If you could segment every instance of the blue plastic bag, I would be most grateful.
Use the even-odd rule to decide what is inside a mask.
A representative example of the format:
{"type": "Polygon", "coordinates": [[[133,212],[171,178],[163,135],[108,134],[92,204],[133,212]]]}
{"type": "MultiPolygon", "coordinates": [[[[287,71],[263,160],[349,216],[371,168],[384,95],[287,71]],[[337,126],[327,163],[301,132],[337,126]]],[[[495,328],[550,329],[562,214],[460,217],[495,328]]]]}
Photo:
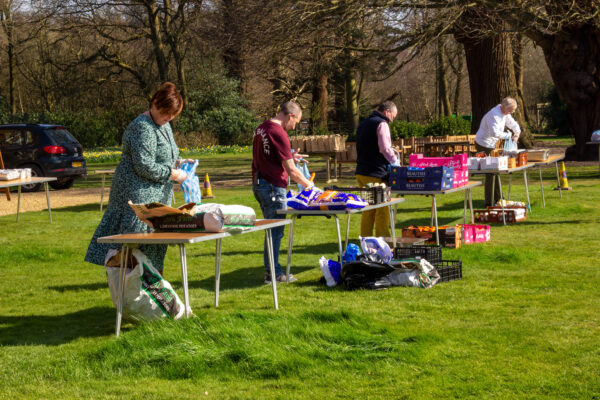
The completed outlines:
{"type": "Polygon", "coordinates": [[[201,203],[201,190],[200,186],[199,179],[196,175],[196,169],[199,163],[197,159],[192,163],[183,163],[180,168],[180,169],[184,171],[188,177],[181,185],[184,194],[184,198],[186,203],[193,202],[199,204],[201,203]]]}
{"type": "Polygon", "coordinates": [[[355,261],[357,256],[361,254],[361,252],[359,246],[353,243],[350,243],[346,249],[346,250],[343,255],[343,259],[344,263],[355,261]]]}

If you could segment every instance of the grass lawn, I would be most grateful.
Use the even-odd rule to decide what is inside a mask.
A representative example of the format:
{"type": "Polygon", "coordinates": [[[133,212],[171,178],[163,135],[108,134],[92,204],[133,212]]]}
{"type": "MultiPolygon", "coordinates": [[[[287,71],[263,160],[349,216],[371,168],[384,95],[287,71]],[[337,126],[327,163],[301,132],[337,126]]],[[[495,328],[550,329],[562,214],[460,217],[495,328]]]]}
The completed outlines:
{"type": "MultiPolygon", "coordinates": [[[[263,284],[262,234],[250,234],[223,240],[220,307],[214,308],[214,242],[187,246],[191,305],[197,317],[183,322],[167,320],[135,325],[126,322],[120,339],[114,337],[115,312],[110,297],[103,268],[85,263],[82,256],[101,217],[97,203],[53,210],[54,223],[49,225],[47,211],[23,213],[18,224],[13,215],[0,217],[0,279],[4,288],[0,293],[0,399],[77,398],[93,399],[304,398],[434,398],[546,398],[600,399],[600,275],[599,260],[600,184],[597,166],[569,168],[568,179],[574,190],[558,195],[554,168],[545,169],[546,208],[542,207],[537,172],[529,175],[533,213],[523,223],[492,227],[492,242],[444,251],[444,258],[463,260],[463,280],[440,284],[430,289],[396,288],[380,291],[347,291],[320,285],[319,256],[334,257],[337,251],[334,222],[324,218],[303,218],[296,223],[292,272],[300,279],[295,283],[278,285],[280,311],[273,310],[271,287],[263,284]]],[[[249,154],[202,156],[200,173],[209,172],[212,180],[249,176],[249,154]]],[[[397,227],[429,223],[430,198],[410,196],[399,207],[397,227]]],[[[463,192],[438,198],[440,224],[462,221],[463,192]]],[[[258,207],[249,187],[213,189],[217,202],[258,207]]],[[[182,296],[178,251],[174,246],[167,253],[165,276],[182,296]]],[[[513,179],[512,200],[525,199],[523,180],[518,176],[513,179]]],[[[474,208],[482,207],[483,187],[473,189],[474,208]]],[[[78,187],[99,186],[100,179],[91,174],[87,181],[77,181],[78,187]]],[[[357,240],[360,218],[353,217],[350,234],[357,240]]],[[[90,165],[90,169],[109,168],[109,164],[90,165]]],[[[349,174],[343,184],[354,184],[349,174]]]]}

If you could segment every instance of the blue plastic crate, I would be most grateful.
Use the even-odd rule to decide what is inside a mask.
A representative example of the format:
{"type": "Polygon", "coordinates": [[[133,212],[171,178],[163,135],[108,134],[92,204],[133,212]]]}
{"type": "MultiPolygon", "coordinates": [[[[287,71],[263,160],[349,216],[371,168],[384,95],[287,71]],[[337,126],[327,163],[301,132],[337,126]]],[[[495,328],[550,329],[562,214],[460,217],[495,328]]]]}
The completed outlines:
{"type": "Polygon", "coordinates": [[[453,167],[441,166],[436,167],[427,167],[423,168],[413,167],[392,167],[390,174],[390,179],[397,179],[404,178],[408,179],[425,178],[436,178],[440,177],[447,178],[453,178],[453,167]]]}
{"type": "Polygon", "coordinates": [[[418,191],[434,191],[452,189],[453,178],[443,178],[439,177],[437,178],[409,179],[405,178],[401,178],[394,180],[390,179],[390,185],[393,190],[400,190],[407,191],[411,190],[418,191]]]}

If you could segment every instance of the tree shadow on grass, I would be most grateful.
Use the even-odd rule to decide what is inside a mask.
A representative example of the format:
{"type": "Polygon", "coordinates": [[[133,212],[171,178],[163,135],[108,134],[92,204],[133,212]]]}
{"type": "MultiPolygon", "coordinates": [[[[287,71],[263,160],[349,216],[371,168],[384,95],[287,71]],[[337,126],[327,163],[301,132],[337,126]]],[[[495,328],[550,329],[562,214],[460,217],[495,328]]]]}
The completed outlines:
{"type": "Polygon", "coordinates": [[[108,288],[108,284],[105,282],[101,283],[93,283],[85,284],[71,285],[67,285],[49,286],[48,289],[63,293],[69,291],[82,291],[86,290],[90,291],[94,291],[103,289],[108,288]]]}
{"type": "Polygon", "coordinates": [[[96,203],[91,203],[72,206],[62,207],[58,208],[52,207],[53,211],[58,212],[64,211],[69,212],[77,212],[94,211],[98,211],[98,215],[101,216],[106,209],[106,204],[105,206],[102,213],[100,212],[99,205],[99,201],[96,203]]]}
{"type": "Polygon", "coordinates": [[[115,309],[111,307],[93,307],[88,309],[62,315],[52,315],[0,316],[0,345],[5,346],[38,345],[61,345],[82,337],[93,337],[106,336],[114,333],[115,325],[115,309]]]}

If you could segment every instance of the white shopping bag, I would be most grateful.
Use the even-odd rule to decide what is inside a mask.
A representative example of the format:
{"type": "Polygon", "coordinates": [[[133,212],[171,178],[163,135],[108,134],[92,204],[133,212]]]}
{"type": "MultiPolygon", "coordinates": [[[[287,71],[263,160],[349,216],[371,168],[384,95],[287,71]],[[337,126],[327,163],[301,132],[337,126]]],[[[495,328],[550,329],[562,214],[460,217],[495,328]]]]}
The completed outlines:
{"type": "MultiPolygon", "coordinates": [[[[185,313],[185,307],[173,289],[169,282],[163,279],[159,271],[154,268],[146,256],[139,249],[133,249],[132,254],[133,267],[126,270],[123,304],[123,317],[132,320],[149,320],[169,317],[180,319],[185,313]]],[[[108,252],[105,261],[105,265],[110,293],[113,303],[117,308],[120,264],[121,255],[120,251],[113,249],[108,252]]]]}

